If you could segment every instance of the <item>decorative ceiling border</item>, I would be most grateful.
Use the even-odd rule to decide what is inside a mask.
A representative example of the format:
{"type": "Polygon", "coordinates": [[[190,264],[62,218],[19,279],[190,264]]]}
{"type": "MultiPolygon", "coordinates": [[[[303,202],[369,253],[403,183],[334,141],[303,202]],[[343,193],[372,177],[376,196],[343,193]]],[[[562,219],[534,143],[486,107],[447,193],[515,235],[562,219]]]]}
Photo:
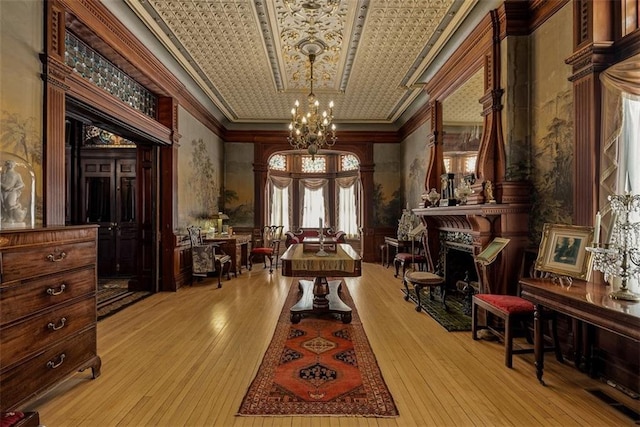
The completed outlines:
{"type": "Polygon", "coordinates": [[[143,22],[148,22],[152,21],[157,25],[156,29],[148,27],[165,46],[174,57],[191,75],[205,91],[208,90],[210,96],[225,115],[227,115],[234,120],[238,120],[238,115],[227,102],[209,78],[182,44],[152,6],[146,1],[125,0],[129,7],[137,14],[138,14],[143,22]],[[146,19],[140,15],[143,11],[152,19],[146,19]]]}

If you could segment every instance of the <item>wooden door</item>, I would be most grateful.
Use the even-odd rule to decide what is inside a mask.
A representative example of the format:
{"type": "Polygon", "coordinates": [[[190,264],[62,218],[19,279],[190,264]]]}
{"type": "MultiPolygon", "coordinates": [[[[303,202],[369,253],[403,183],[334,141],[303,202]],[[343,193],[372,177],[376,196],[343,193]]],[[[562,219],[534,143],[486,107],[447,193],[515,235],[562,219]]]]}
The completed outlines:
{"type": "Polygon", "coordinates": [[[82,194],[82,204],[84,211],[84,222],[90,224],[98,224],[98,275],[105,277],[131,277],[137,274],[136,253],[138,242],[138,215],[136,207],[137,192],[136,181],[136,165],[135,150],[108,152],[103,153],[93,153],[89,157],[84,152],[81,158],[82,194]]]}

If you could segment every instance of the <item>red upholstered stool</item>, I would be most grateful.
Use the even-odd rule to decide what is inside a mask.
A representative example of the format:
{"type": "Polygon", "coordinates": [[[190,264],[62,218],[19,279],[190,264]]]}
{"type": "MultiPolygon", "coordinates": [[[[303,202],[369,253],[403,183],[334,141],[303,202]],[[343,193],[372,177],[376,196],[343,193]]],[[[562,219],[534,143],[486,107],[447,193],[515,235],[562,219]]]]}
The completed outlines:
{"type": "Polygon", "coordinates": [[[12,412],[4,412],[0,414],[0,427],[37,427],[40,425],[38,412],[26,412],[14,411],[12,412]]]}
{"type": "MultiPolygon", "coordinates": [[[[518,323],[523,323],[527,321],[533,320],[534,310],[534,305],[530,302],[518,296],[490,294],[475,294],[472,299],[472,339],[477,340],[477,331],[480,329],[489,329],[505,342],[505,365],[510,368],[512,367],[512,354],[533,353],[533,348],[525,348],[513,349],[513,340],[514,326],[518,323]],[[482,327],[478,326],[478,307],[485,309],[487,313],[486,326],[482,327]],[[498,317],[504,321],[504,331],[497,330],[491,326],[491,316],[498,317]]],[[[555,327],[554,317],[549,317],[552,322],[551,332],[553,336],[554,346],[544,350],[555,350],[558,361],[562,361],[562,356],[559,349],[555,327]]]]}

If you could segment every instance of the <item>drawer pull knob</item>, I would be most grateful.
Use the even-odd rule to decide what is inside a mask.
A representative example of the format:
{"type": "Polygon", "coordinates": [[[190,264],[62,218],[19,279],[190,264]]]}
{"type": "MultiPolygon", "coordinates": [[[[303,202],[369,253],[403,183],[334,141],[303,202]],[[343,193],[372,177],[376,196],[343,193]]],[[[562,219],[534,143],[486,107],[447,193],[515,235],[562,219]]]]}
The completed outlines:
{"type": "Polygon", "coordinates": [[[58,291],[52,288],[48,288],[47,290],[47,294],[53,296],[62,294],[66,288],[66,286],[65,284],[61,284],[58,291]]]}
{"type": "Polygon", "coordinates": [[[61,329],[64,327],[67,320],[64,316],[60,319],[59,326],[56,325],[52,322],[48,323],[48,328],[54,331],[61,329]]]}
{"type": "Polygon", "coordinates": [[[47,255],[46,259],[52,262],[59,262],[66,258],[67,254],[63,251],[57,256],[53,254],[51,254],[47,255]]]}
{"type": "Polygon", "coordinates": [[[63,352],[59,357],[59,362],[57,363],[51,360],[47,362],[47,365],[46,365],[48,368],[55,369],[62,365],[66,356],[63,352]]]}

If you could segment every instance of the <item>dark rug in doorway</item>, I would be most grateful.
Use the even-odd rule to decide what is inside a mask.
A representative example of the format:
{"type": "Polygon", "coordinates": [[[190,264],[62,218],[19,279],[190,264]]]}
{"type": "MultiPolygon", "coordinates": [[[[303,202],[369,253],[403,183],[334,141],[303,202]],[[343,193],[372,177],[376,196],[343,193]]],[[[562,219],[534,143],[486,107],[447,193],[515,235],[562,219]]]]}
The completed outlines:
{"type": "Polygon", "coordinates": [[[110,316],[135,303],[152,294],[150,292],[128,291],[128,279],[98,279],[97,306],[97,319],[98,321],[110,316]]]}
{"type": "MultiPolygon", "coordinates": [[[[439,295],[434,296],[432,301],[429,296],[429,289],[424,289],[421,293],[421,303],[423,310],[433,318],[449,332],[466,331],[471,331],[471,316],[464,314],[463,309],[463,295],[459,293],[451,293],[447,294],[446,302],[449,309],[448,311],[444,309],[439,295]]],[[[409,296],[414,308],[417,303],[414,290],[410,288],[409,296]]],[[[406,290],[401,288],[403,295],[406,295],[406,290]]]]}

